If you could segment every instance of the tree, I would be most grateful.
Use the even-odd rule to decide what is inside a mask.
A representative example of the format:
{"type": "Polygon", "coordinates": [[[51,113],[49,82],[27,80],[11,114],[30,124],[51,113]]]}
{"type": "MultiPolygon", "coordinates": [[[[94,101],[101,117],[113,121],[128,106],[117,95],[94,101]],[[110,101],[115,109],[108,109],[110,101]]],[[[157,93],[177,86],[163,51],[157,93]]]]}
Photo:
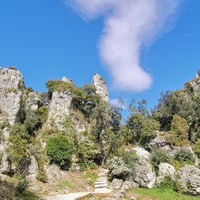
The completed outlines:
{"type": "Polygon", "coordinates": [[[33,111],[29,109],[28,108],[25,112],[26,120],[25,118],[24,124],[29,134],[32,135],[35,133],[33,132],[37,130],[42,127],[41,116],[39,114],[41,113],[34,111],[33,111]]]}
{"type": "Polygon", "coordinates": [[[170,142],[175,145],[178,146],[186,144],[188,144],[188,133],[189,127],[186,120],[185,119],[180,117],[179,115],[175,114],[173,117],[172,123],[171,124],[171,128],[169,134],[170,132],[170,142]]]}
{"type": "Polygon", "coordinates": [[[67,169],[70,167],[71,161],[71,157],[73,150],[73,145],[71,144],[66,136],[55,136],[57,137],[50,138],[50,139],[47,144],[46,148],[47,152],[48,157],[49,155],[50,161],[51,163],[58,164],[61,168],[62,169],[67,169]]]}
{"type": "Polygon", "coordinates": [[[15,164],[18,166],[24,161],[27,159],[29,154],[28,149],[28,144],[27,140],[20,137],[20,135],[11,135],[9,138],[9,143],[7,151],[8,151],[8,156],[11,162],[15,164]]]}
{"type": "Polygon", "coordinates": [[[159,130],[160,126],[159,122],[156,121],[149,113],[146,107],[147,103],[146,100],[142,99],[142,100],[137,102],[133,99],[130,106],[129,107],[130,113],[131,113],[126,122],[126,124],[129,134],[129,142],[133,143],[134,142],[138,143],[143,146],[146,146],[151,139],[156,135],[154,134],[156,130],[159,130]]]}

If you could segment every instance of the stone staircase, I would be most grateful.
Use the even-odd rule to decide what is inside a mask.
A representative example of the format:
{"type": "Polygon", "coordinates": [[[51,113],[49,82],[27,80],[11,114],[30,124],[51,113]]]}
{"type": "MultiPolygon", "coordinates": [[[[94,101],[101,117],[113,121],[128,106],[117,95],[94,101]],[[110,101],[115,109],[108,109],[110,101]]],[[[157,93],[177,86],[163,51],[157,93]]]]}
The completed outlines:
{"type": "Polygon", "coordinates": [[[94,193],[109,193],[113,192],[108,188],[108,182],[107,178],[109,170],[105,169],[102,168],[99,174],[98,173],[99,178],[96,180],[95,184],[95,188],[94,193]]]}
{"type": "Polygon", "coordinates": [[[93,192],[81,192],[71,193],[63,195],[59,195],[49,196],[44,197],[40,200],[84,200],[88,199],[88,198],[93,196],[100,197],[108,197],[112,196],[112,190],[108,188],[108,182],[107,177],[109,170],[101,168],[99,175],[98,173],[99,178],[97,179],[95,183],[95,187],[93,192]]]}

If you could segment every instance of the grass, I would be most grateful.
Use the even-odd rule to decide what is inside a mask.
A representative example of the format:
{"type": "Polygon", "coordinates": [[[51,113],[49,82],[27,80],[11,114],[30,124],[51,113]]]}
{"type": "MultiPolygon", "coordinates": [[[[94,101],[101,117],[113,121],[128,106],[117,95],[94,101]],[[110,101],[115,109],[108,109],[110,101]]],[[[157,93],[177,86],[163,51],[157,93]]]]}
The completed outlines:
{"type": "MultiPolygon", "coordinates": [[[[181,194],[176,192],[171,189],[167,188],[163,189],[164,188],[155,188],[151,189],[140,188],[132,190],[133,192],[138,194],[145,195],[147,200],[149,198],[151,198],[153,200],[200,200],[200,197],[196,197],[194,196],[181,194]]],[[[142,200],[145,198],[143,197],[138,197],[138,200],[142,200]]]]}
{"type": "Polygon", "coordinates": [[[83,173],[82,178],[85,179],[91,178],[91,183],[92,181],[91,185],[94,186],[96,179],[97,181],[98,175],[95,173],[86,173],[88,174],[84,174],[83,173]]]}
{"type": "Polygon", "coordinates": [[[21,200],[39,200],[40,198],[38,196],[33,193],[29,191],[27,191],[21,194],[19,194],[18,199],[21,200]]]}
{"type": "Polygon", "coordinates": [[[59,186],[62,187],[66,187],[70,189],[73,189],[74,188],[74,184],[73,186],[70,182],[66,181],[59,181],[59,186]]]}

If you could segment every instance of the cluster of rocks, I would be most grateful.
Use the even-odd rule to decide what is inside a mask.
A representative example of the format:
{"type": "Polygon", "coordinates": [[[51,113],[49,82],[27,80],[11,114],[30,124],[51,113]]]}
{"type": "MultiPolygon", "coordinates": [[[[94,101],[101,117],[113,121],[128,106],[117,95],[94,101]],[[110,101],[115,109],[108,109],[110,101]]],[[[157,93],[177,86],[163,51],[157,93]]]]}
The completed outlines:
{"type": "Polygon", "coordinates": [[[175,169],[171,164],[167,163],[160,163],[158,167],[158,173],[156,174],[151,165],[150,160],[151,154],[147,151],[144,149],[140,147],[136,147],[132,149],[134,149],[139,158],[136,165],[136,169],[135,176],[133,180],[124,181],[120,179],[116,179],[116,178],[111,182],[110,187],[115,190],[123,190],[140,187],[151,188],[159,186],[161,183],[165,178],[169,178],[172,180],[176,181],[178,188],[177,189],[182,192],[185,193],[193,195],[200,195],[200,169],[197,167],[193,165],[186,165],[177,171],[175,169]]]}

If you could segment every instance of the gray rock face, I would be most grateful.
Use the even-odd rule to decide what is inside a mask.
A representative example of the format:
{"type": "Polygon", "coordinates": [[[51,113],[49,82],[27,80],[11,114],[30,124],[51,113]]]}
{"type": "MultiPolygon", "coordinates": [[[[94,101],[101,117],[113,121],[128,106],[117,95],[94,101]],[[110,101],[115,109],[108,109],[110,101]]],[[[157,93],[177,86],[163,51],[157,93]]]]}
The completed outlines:
{"type": "Polygon", "coordinates": [[[120,189],[123,183],[123,180],[115,178],[114,178],[111,183],[110,186],[112,189],[120,189]]]}
{"type": "Polygon", "coordinates": [[[162,148],[167,150],[170,149],[170,144],[166,139],[164,135],[166,133],[160,132],[158,132],[155,138],[150,142],[149,146],[155,148],[162,148]]]}
{"type": "Polygon", "coordinates": [[[6,148],[7,150],[8,142],[9,133],[7,129],[8,128],[6,128],[2,130],[0,144],[0,153],[1,157],[0,168],[0,175],[1,173],[4,174],[8,174],[10,172],[11,168],[11,164],[8,159],[7,157],[7,153],[6,148]]]}
{"type": "Polygon", "coordinates": [[[158,186],[160,184],[165,177],[171,177],[171,179],[175,179],[174,178],[176,172],[174,168],[171,164],[167,163],[161,163],[159,166],[159,170],[157,179],[156,181],[158,186]]]}
{"type": "Polygon", "coordinates": [[[40,104],[40,100],[38,94],[36,92],[32,92],[28,94],[28,97],[26,101],[26,108],[31,109],[29,110],[33,110],[33,111],[38,109],[40,104]]]}
{"type": "Polygon", "coordinates": [[[54,165],[50,165],[52,166],[47,167],[45,171],[47,175],[48,181],[51,182],[55,182],[57,178],[58,179],[59,179],[63,176],[64,172],[60,170],[58,166],[54,165]]]}
{"type": "Polygon", "coordinates": [[[140,186],[136,183],[131,181],[124,181],[121,187],[122,190],[125,190],[134,188],[138,188],[140,186]]]}
{"type": "Polygon", "coordinates": [[[177,179],[179,182],[181,186],[182,191],[185,193],[191,194],[194,195],[200,195],[200,169],[199,169],[192,165],[187,165],[183,167],[177,172],[177,179]]]}
{"type": "Polygon", "coordinates": [[[0,66],[0,119],[7,119],[11,125],[12,124],[15,123],[16,119],[17,119],[17,115],[20,109],[21,99],[22,93],[21,91],[24,84],[23,81],[23,77],[21,73],[18,70],[6,68],[1,68],[0,66]]]}
{"type": "Polygon", "coordinates": [[[134,147],[133,150],[135,150],[137,155],[138,155],[138,157],[142,159],[142,158],[148,160],[150,160],[150,153],[144,149],[138,146],[136,147],[134,147]]]}
{"type": "Polygon", "coordinates": [[[152,167],[149,162],[144,159],[139,159],[136,165],[136,171],[135,182],[139,184],[139,186],[149,188],[149,189],[154,187],[156,182],[156,175],[154,171],[153,172],[152,167]]]}
{"type": "Polygon", "coordinates": [[[28,168],[28,175],[37,174],[38,170],[38,164],[36,158],[34,156],[30,156],[30,164],[28,168]]]}
{"type": "Polygon", "coordinates": [[[47,121],[47,126],[57,126],[58,129],[62,129],[62,125],[63,121],[68,114],[69,116],[69,110],[71,106],[72,98],[71,93],[68,91],[61,92],[55,91],[52,95],[52,99],[49,106],[49,113],[47,121]]]}
{"type": "Polygon", "coordinates": [[[96,74],[93,76],[92,83],[95,87],[96,89],[96,93],[99,94],[103,101],[104,100],[105,102],[109,102],[108,91],[106,84],[106,83],[102,77],[100,75],[96,74]]]}

